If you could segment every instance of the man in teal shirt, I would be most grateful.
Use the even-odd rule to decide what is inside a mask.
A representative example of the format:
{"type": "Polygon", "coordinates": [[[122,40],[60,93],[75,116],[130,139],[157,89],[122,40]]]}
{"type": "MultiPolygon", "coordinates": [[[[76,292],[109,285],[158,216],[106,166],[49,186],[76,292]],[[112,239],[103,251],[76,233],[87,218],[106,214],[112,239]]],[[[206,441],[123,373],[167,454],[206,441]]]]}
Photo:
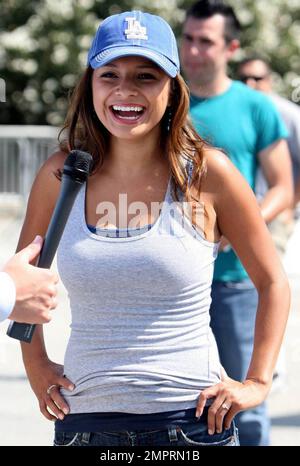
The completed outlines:
{"type": "MultiPolygon", "coordinates": [[[[239,46],[239,36],[240,26],[232,8],[217,0],[200,0],[188,10],[183,29],[183,36],[181,46],[181,63],[191,91],[191,114],[193,122],[200,135],[217,147],[223,149],[253,189],[258,166],[261,167],[268,181],[269,189],[261,203],[261,212],[266,222],[270,221],[290,203],[292,198],[292,184],[290,160],[286,141],[287,131],[276,109],[267,97],[250,89],[242,83],[233,81],[227,76],[227,63],[239,46]]],[[[216,263],[212,292],[211,323],[218,345],[221,361],[229,376],[241,381],[245,379],[251,361],[256,311],[258,302],[256,290],[241,263],[224,237],[216,263]]],[[[241,445],[269,445],[269,424],[265,404],[257,408],[238,414],[236,420],[240,435],[241,445]]]]}
{"type": "MultiPolygon", "coordinates": [[[[232,81],[225,92],[219,95],[203,98],[191,95],[190,111],[194,125],[201,136],[216,146],[224,150],[254,190],[257,169],[260,162],[258,154],[279,139],[287,137],[287,133],[284,124],[275,109],[267,98],[263,98],[259,93],[253,92],[245,85],[237,81],[232,81]]],[[[229,250],[225,253],[221,253],[216,261],[214,279],[224,281],[237,281],[247,278],[247,274],[241,263],[233,251],[229,250]]]]}

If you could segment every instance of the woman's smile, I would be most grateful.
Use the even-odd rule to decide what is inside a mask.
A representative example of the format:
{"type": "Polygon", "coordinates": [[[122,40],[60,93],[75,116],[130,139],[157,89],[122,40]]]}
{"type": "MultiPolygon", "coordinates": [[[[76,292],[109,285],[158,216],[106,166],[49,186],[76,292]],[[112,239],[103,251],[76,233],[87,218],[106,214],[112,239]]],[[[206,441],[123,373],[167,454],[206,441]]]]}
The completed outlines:
{"type": "Polygon", "coordinates": [[[129,104],[115,104],[110,106],[109,109],[115,121],[119,123],[128,125],[135,124],[140,121],[143,116],[145,112],[145,107],[138,104],[131,103],[129,104]]]}

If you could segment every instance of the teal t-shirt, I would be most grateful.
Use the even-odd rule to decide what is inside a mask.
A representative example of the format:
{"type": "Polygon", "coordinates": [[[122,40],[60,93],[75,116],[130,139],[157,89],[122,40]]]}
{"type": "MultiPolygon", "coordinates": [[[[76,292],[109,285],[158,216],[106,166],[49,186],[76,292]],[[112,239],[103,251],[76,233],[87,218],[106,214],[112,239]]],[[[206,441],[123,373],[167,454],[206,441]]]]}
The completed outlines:
{"type": "MultiPolygon", "coordinates": [[[[285,126],[276,108],[267,96],[250,88],[241,82],[233,81],[225,93],[207,98],[201,98],[191,95],[190,112],[195,127],[200,136],[218,148],[223,149],[248,182],[254,190],[258,161],[257,155],[277,140],[289,136],[285,126]]],[[[239,281],[248,277],[244,268],[232,249],[228,252],[220,252],[215,264],[214,280],[221,281],[239,281]]]]}

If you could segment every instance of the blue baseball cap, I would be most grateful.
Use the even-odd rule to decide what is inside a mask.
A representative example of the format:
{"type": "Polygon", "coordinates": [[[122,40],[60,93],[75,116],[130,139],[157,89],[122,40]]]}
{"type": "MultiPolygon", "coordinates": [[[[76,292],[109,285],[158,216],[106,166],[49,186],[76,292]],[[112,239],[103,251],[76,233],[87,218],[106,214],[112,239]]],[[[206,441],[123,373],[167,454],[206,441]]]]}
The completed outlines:
{"type": "Polygon", "coordinates": [[[158,16],[138,11],[130,11],[108,17],[99,26],[88,54],[88,64],[94,69],[101,67],[118,58],[129,56],[142,56],[152,61],[165,71],[169,76],[174,78],[180,70],[178,51],[175,37],[171,28],[167,22],[158,16]]]}

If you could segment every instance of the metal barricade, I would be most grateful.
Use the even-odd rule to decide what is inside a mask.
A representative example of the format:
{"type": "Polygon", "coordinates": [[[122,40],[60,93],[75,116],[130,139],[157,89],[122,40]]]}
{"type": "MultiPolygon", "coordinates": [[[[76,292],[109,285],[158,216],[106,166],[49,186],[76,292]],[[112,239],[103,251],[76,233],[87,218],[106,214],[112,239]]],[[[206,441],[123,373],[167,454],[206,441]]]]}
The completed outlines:
{"type": "Polygon", "coordinates": [[[22,198],[22,203],[26,202],[34,179],[37,172],[41,165],[48,157],[52,153],[58,148],[58,143],[57,139],[59,128],[47,126],[22,126],[0,125],[0,203],[4,199],[22,198]]]}

